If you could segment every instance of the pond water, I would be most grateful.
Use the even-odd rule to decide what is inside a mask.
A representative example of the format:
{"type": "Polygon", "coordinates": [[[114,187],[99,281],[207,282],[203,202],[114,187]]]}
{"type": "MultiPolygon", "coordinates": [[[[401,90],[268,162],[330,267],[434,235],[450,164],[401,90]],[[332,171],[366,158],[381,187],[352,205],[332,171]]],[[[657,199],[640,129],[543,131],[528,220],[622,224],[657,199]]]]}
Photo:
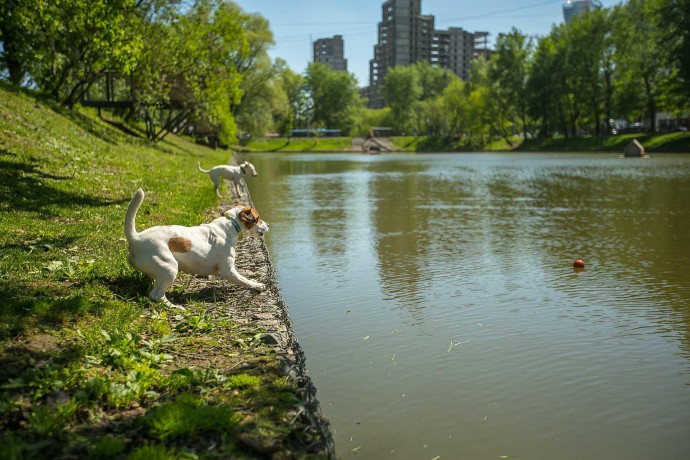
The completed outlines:
{"type": "Polygon", "coordinates": [[[648,160],[600,154],[474,154],[415,155],[265,154],[244,155],[256,166],[260,176],[246,179],[255,205],[272,227],[266,239],[277,276],[323,410],[333,427],[338,457],[414,459],[690,459],[690,156],[654,156],[648,160]],[[571,265],[579,257],[588,264],[579,274],[571,265]]]}

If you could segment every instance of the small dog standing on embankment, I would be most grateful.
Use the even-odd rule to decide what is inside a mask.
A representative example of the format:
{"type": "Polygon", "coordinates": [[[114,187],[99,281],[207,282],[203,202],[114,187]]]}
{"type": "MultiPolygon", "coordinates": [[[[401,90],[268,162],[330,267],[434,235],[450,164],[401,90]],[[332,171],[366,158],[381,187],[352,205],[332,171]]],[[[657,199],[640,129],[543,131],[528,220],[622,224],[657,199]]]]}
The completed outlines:
{"type": "Polygon", "coordinates": [[[235,267],[235,246],[242,233],[254,236],[262,235],[269,230],[269,225],[259,218],[259,214],[254,208],[243,206],[233,207],[211,223],[190,227],[175,225],[154,226],[140,232],[136,231],[135,220],[137,212],[145,196],[142,189],[138,189],[128,206],[124,223],[124,232],[129,245],[128,261],[134,267],[147,275],[154,280],[154,286],[149,295],[151,299],[164,303],[169,306],[184,309],[173,304],[166,298],[166,291],[173,283],[179,271],[199,275],[216,275],[223,279],[260,291],[265,289],[264,285],[242,276],[235,267]]]}
{"type": "Polygon", "coordinates": [[[213,182],[215,188],[215,192],[219,198],[223,198],[218,191],[223,178],[233,183],[238,197],[243,197],[239,187],[242,177],[249,171],[253,177],[258,176],[254,165],[246,161],[238,166],[222,165],[215,166],[208,170],[201,169],[200,162],[198,162],[197,167],[200,172],[207,173],[213,182]]]}

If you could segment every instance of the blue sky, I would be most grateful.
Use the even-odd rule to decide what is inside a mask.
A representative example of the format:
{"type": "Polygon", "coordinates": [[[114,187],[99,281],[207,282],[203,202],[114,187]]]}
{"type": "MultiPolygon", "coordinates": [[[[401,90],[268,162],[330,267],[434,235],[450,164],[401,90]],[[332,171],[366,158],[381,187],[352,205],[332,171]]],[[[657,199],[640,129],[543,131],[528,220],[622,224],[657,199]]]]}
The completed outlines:
{"type": "MultiPolygon", "coordinates": [[[[381,18],[381,6],[384,0],[232,0],[248,13],[259,13],[269,21],[276,43],[269,53],[274,58],[280,57],[285,60],[293,71],[302,73],[312,58],[311,41],[340,34],[344,37],[345,57],[348,61],[348,71],[355,74],[360,86],[368,85],[369,61],[373,56],[373,47],[376,43],[377,25],[381,18]]],[[[470,32],[485,31],[490,33],[489,39],[492,44],[499,32],[508,32],[514,26],[525,34],[536,35],[545,35],[549,33],[553,24],[563,23],[562,5],[564,0],[474,0],[422,0],[422,13],[434,15],[437,28],[460,27],[470,32]]],[[[616,5],[621,0],[602,0],[603,7],[616,5]]]]}

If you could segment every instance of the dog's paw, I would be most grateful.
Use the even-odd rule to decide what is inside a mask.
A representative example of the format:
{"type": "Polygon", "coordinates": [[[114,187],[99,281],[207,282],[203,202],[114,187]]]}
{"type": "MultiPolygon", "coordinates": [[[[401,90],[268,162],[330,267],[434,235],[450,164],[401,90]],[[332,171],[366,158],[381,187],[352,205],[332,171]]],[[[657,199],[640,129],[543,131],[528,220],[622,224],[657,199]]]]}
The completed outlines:
{"type": "Polygon", "coordinates": [[[261,292],[265,290],[266,288],[266,286],[264,284],[260,283],[253,283],[250,287],[255,290],[261,292]]]}
{"type": "Polygon", "coordinates": [[[170,308],[175,309],[181,311],[186,311],[186,308],[182,306],[174,304],[171,302],[165,297],[161,298],[163,299],[157,300],[161,303],[170,308]]]}

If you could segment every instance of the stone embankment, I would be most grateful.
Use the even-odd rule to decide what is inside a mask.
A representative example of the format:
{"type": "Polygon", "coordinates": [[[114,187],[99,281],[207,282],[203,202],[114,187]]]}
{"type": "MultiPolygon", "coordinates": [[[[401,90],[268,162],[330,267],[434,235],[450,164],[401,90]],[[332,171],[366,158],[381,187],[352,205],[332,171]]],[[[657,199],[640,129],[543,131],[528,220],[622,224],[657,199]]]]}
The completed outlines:
{"type": "MultiPolygon", "coordinates": [[[[269,372],[280,373],[280,377],[291,379],[297,384],[297,398],[288,428],[287,440],[241,439],[241,441],[269,458],[335,458],[334,444],[329,424],[321,412],[319,403],[316,397],[316,388],[307,374],[305,356],[294,334],[287,306],[282,297],[268,249],[263,238],[244,237],[240,240],[237,247],[237,269],[247,277],[266,284],[267,289],[259,294],[237,286],[228,286],[227,282],[216,280],[197,280],[205,285],[199,287],[228,292],[230,301],[225,305],[209,305],[209,309],[221,311],[223,316],[237,324],[240,329],[255,337],[271,349],[272,353],[265,354],[266,347],[250,347],[242,352],[243,356],[238,365],[251,372],[251,366],[261,365],[263,373],[269,372]],[[246,356],[254,353],[258,356],[246,356]]],[[[218,212],[222,212],[230,206],[240,204],[249,204],[253,206],[246,183],[242,183],[244,200],[235,199],[219,207],[218,212]]],[[[227,187],[230,194],[235,187],[227,187]]]]}

